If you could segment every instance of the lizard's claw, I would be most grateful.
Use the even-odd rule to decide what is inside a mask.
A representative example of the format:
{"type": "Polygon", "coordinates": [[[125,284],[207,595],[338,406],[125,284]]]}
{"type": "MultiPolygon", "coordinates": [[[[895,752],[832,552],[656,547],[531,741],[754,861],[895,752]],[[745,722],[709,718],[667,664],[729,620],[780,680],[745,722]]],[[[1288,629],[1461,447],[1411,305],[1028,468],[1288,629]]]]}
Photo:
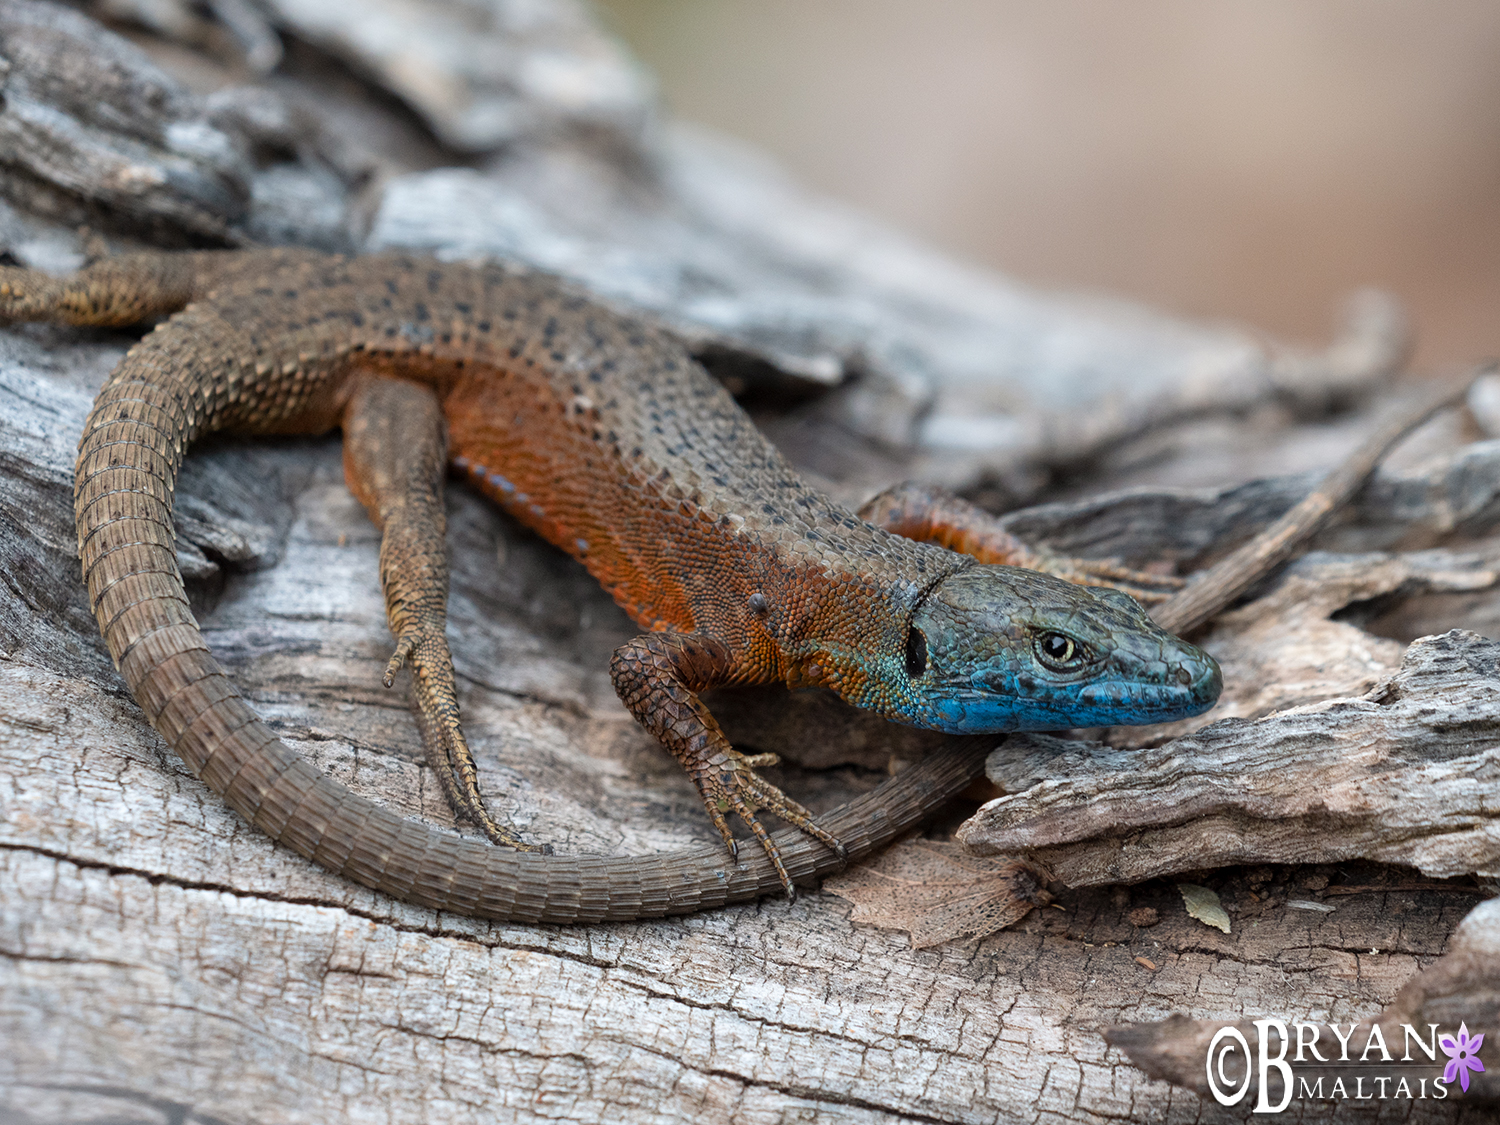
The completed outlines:
{"type": "Polygon", "coordinates": [[[403,667],[419,642],[418,636],[421,630],[409,630],[399,638],[396,646],[389,660],[383,676],[383,684],[388,690],[394,686],[396,673],[403,667]]]}
{"type": "Polygon", "coordinates": [[[441,623],[420,619],[403,630],[384,673],[384,686],[393,687],[395,674],[408,661],[411,666],[418,724],[428,759],[444,787],[451,805],[474,821],[496,845],[551,855],[551,846],[527,844],[511,828],[495,820],[487,810],[479,787],[477,768],[462,730],[453,677],[451,656],[441,623]]]}
{"type": "Polygon", "coordinates": [[[1162,602],[1185,584],[1179,578],[1130,569],[1112,560],[1073,559],[1029,544],[1006,530],[998,519],[986,511],[948,492],[908,481],[875,496],[859,510],[860,517],[891,532],[920,541],[933,542],[978,559],[981,563],[1014,566],[1043,572],[1076,584],[1114,588],[1130,595],[1146,605],[1162,602]]]}
{"type": "Polygon", "coordinates": [[[847,859],[847,849],[837,838],[816,824],[810,811],[790,798],[755,772],[756,768],[778,764],[779,757],[772,753],[745,755],[728,748],[715,756],[715,761],[692,774],[709,814],[733,858],[738,858],[738,845],[729,828],[724,813],[732,811],[746,824],[762,846],[777,872],[790,900],[795,900],[796,889],[784,865],[780,849],[756,814],[760,810],[768,811],[829,847],[842,859],[847,859]]]}
{"type": "Polygon", "coordinates": [[[462,731],[451,656],[445,635],[449,574],[444,545],[446,525],[441,486],[447,458],[446,435],[440,405],[431,390],[401,381],[375,378],[359,383],[344,410],[345,479],[381,528],[380,574],[389,625],[397,641],[382,678],[389,689],[402,665],[410,665],[416,714],[426,755],[455,813],[475,821],[494,844],[526,851],[549,851],[529,844],[487,812],[479,787],[477,768],[462,731]]]}
{"type": "Polygon", "coordinates": [[[1043,572],[1076,584],[1116,589],[1128,594],[1145,605],[1153,605],[1164,601],[1185,585],[1182,578],[1132,569],[1110,560],[1072,558],[1033,548],[1033,557],[1020,565],[1043,572]]]}

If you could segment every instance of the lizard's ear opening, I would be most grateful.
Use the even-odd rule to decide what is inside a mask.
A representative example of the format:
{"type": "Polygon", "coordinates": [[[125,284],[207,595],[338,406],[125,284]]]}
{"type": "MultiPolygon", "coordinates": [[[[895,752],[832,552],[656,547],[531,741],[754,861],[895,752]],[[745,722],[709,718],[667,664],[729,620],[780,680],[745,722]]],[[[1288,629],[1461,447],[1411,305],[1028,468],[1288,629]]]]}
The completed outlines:
{"type": "Polygon", "coordinates": [[[925,634],[913,624],[909,629],[905,650],[905,669],[909,677],[913,679],[919,678],[926,672],[928,663],[928,648],[925,634]]]}

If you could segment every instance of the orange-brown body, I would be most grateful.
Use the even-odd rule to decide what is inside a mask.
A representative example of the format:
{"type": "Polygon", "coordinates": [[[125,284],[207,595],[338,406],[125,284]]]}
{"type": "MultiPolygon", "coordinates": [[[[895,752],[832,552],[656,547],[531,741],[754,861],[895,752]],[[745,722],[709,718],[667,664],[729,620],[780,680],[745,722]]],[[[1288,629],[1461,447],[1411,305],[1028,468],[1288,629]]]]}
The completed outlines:
{"type": "MultiPolygon", "coordinates": [[[[232,272],[213,281],[216,293],[171,320],[173,340],[213,340],[218,370],[207,388],[225,427],[262,433],[317,432],[338,426],[349,398],[362,377],[397,377],[430,386],[442,405],[453,463],[506,511],[582,562],[634,619],[650,631],[708,632],[730,648],[736,669],[725,681],[828,685],[869,706],[854,665],[809,645],[814,638],[854,651],[899,653],[903,638],[880,607],[915,600],[925,588],[972,559],[872,527],[805,485],[717,382],[707,376],[675,337],[636,318],[615,314],[546,278],[492,265],[459,270],[403,254],[350,259],[270,251],[281,260],[273,284],[241,254],[222,258],[232,272]],[[757,592],[767,608],[758,614],[750,607],[757,592]]],[[[174,359],[175,345],[153,361],[174,359]]]]}
{"type": "MultiPolygon", "coordinates": [[[[900,618],[875,602],[911,603],[928,583],[973,561],[872,528],[806,487],[727,395],[668,333],[594,303],[547,278],[497,266],[459,267],[399,254],[351,259],[294,251],[136,256],[100,261],[69,282],[0,269],[0,317],[122,324],[181,309],[130,352],[102,391],[81,443],[76,500],[86,584],[113,656],[152,719],[193,766],[249,818],[316,859],[387,889],[390,878],[359,871],[376,815],[365,811],[360,826],[306,823],[302,798],[264,823],[293,766],[201,647],[172,557],[171,494],[177,468],[189,444],[209,430],[301,434],[345,426],[348,482],[385,530],[381,571],[398,649],[391,666],[412,659],[424,739],[453,800],[499,842],[526,847],[484,810],[460,728],[441,622],[446,593],[440,502],[432,502],[429,465],[443,440],[403,422],[435,400],[446,423],[450,459],[514,516],[580,559],[649,634],[618,651],[611,671],[623,702],[687,767],[725,841],[734,847],[723,813],[737,812],[764,845],[778,882],[789,890],[799,864],[840,862],[848,847],[753,771],[775,756],[744,757],[731,748],[696,693],[715,684],[776,680],[827,685],[860,699],[871,654],[900,660],[900,618]],[[787,855],[754,817],[763,807],[811,834],[787,855]],[[425,388],[410,395],[371,390],[405,384],[425,388]],[[283,763],[263,776],[267,754],[283,763]]],[[[679,861],[667,898],[646,912],[692,908],[679,861]]],[[[578,916],[576,903],[552,909],[509,907],[523,917],[578,916]]],[[[640,914],[635,891],[599,916],[640,914]]],[[[326,816],[351,804],[343,792],[324,798],[326,816]]],[[[421,874],[407,869],[396,878],[408,898],[421,874]]],[[[320,793],[332,782],[308,775],[299,784],[320,793]]],[[[850,838],[861,851],[870,826],[861,824],[850,838]]]]}
{"type": "Polygon", "coordinates": [[[1042,575],[993,566],[871,526],[805,485],[726,393],[669,333],[600,305],[548,278],[499,266],[455,266],[399,254],[352,259],[295,251],[139,255],[97,262],[71,280],[0,267],[0,317],[117,325],[175,312],[127,354],[101,392],[80,441],[74,501],[84,579],[109,650],[148,717],[194,772],[275,839],[352,878],[418,903],[487,917],[561,921],[676,913],[784,887],[878,846],[937,806],[978,768],[980,747],[967,743],[820,822],[754,772],[775,755],[742,756],[730,746],[697,694],[717,684],[773,681],[822,686],[892,717],[958,731],[1012,729],[1018,699],[1044,720],[1191,713],[1218,691],[1218,669],[1200,652],[1153,627],[1129,598],[1111,601],[1042,575]],[[303,433],[345,428],[347,479],[383,530],[381,573],[397,647],[387,674],[410,660],[425,745],[454,803],[506,849],[441,836],[365,802],[303,762],[256,718],[204,646],[175,565],[172,503],[176,474],[188,446],[205,432],[303,433]],[[647,633],[616,650],[610,672],[623,703],[685,765],[732,854],[726,811],[739,815],[766,852],[727,870],[700,855],[616,859],[540,856],[485,811],[461,728],[443,627],[447,592],[441,476],[445,457],[518,519],[581,560],[647,633]],[[802,832],[772,839],[755,815],[765,808],[802,832]]]}

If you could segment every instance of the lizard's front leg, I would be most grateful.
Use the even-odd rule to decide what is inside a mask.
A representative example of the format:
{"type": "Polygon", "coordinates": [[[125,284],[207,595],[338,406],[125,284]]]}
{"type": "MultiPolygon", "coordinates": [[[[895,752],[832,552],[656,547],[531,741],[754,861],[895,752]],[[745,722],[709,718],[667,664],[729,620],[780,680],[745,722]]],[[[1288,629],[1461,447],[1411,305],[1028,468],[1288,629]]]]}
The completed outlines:
{"type": "Polygon", "coordinates": [[[410,662],[418,722],[428,760],[437,774],[455,811],[474,820],[494,843],[533,852],[549,850],[524,843],[510,828],[495,821],[486,809],[478,784],[477,768],[461,728],[450,652],[445,635],[449,574],[445,543],[446,521],[441,489],[447,454],[447,437],[441,409],[430,389],[397,380],[372,378],[360,382],[351,395],[343,417],[345,477],[381,531],[380,574],[390,627],[398,640],[384,677],[388,688],[402,664],[410,662]]]}
{"type": "Polygon", "coordinates": [[[859,509],[860,518],[893,533],[919,541],[932,542],[977,559],[982,563],[1014,566],[1044,572],[1073,583],[1121,590],[1147,605],[1163,601],[1184,584],[1181,578],[1130,569],[1110,560],[1076,559],[1032,547],[1003,529],[992,514],[952,494],[910,481],[882,492],[859,509]]]}
{"type": "Polygon", "coordinates": [[[698,788],[710,817],[733,857],[738,849],[724,814],[733,811],[758,839],[775,866],[790,898],[796,891],[783,863],[780,850],[755,813],[764,809],[819,840],[842,857],[847,853],[840,841],[815,823],[810,812],[754,772],[756,767],[774,765],[779,760],[776,754],[745,755],[734,750],[697,693],[733,680],[736,666],[728,646],[707,635],[659,632],[642,635],[615,650],[610,671],[616,692],[636,719],[678,758],[698,788]]]}

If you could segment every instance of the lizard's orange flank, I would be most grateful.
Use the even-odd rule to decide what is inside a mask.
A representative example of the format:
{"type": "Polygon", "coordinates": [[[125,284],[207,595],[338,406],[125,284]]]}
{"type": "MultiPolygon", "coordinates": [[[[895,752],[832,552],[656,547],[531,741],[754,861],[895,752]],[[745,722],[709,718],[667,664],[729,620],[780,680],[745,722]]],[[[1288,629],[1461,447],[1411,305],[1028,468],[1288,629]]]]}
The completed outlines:
{"type": "Polygon", "coordinates": [[[572,921],[676,914],[792,886],[891,840],[968,783],[991,741],[969,740],[819,821],[754,772],[773,756],[745,757],[730,747],[698,695],[716,684],[772,682],[822,686],[896,720],[963,733],[1165,720],[1203,711],[1218,694],[1218,669],[1203,652],[1156,629],[1130,597],[975,559],[866,524],[805,484],[673,336],[534,274],[393,255],[351,259],[294,251],[129,256],[105,260],[62,282],[23,270],[0,270],[0,318],[119,324],[176,312],[129,352],[101,392],[81,438],[74,496],[84,581],[112,657],[150,720],[199,777],[272,837],[337,872],[420,905],[498,919],[572,921]],[[348,480],[384,531],[381,570],[399,663],[412,663],[423,740],[454,803],[505,848],[444,834],[361,800],[299,759],[253,714],[204,647],[174,561],[171,503],[176,474],[188,446],[208,431],[317,432],[343,426],[348,480]],[[445,457],[510,514],[578,558],[646,632],[617,651],[610,669],[623,702],[687,768],[731,851],[727,813],[746,822],[760,843],[733,862],[722,851],[630,858],[543,855],[486,813],[460,726],[442,625],[447,586],[440,481],[445,457]],[[797,829],[771,838],[756,812],[770,810],[797,829]]]}

